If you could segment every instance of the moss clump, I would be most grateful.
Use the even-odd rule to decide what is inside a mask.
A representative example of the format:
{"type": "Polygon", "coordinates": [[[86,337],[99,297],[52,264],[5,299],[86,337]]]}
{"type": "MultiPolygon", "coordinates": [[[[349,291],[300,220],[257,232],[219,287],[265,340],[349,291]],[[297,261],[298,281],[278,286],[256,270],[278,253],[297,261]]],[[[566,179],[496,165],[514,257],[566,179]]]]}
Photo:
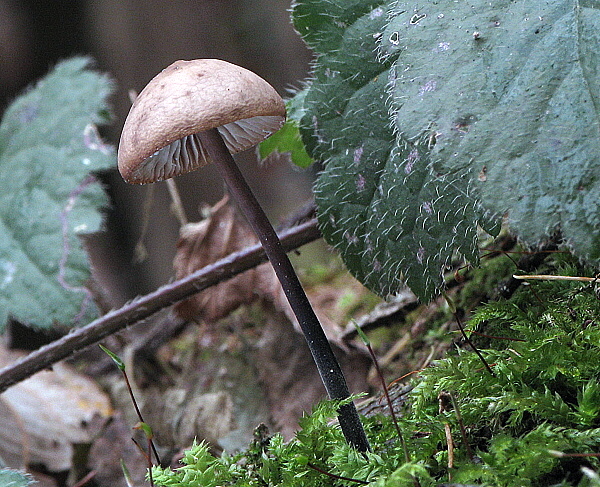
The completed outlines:
{"type": "MultiPolygon", "coordinates": [[[[479,339],[483,354],[495,374],[489,374],[475,354],[468,350],[457,350],[420,373],[400,418],[400,425],[406,438],[410,459],[408,463],[394,427],[388,416],[365,418],[365,425],[374,451],[364,456],[348,448],[337,426],[329,422],[335,415],[336,404],[327,402],[318,406],[313,413],[302,420],[301,429],[294,441],[286,443],[277,435],[254,443],[246,452],[214,458],[205,445],[196,445],[185,455],[183,468],[173,471],[154,468],[154,479],[158,485],[189,487],[202,485],[271,486],[326,486],[359,485],[358,480],[378,487],[431,486],[451,482],[457,485],[516,486],[577,486],[600,485],[596,472],[600,470],[599,458],[588,454],[600,452],[600,303],[595,286],[574,282],[539,282],[521,288],[510,300],[488,304],[477,309],[467,326],[505,338],[479,339]],[[440,412],[439,397],[442,392],[454,400],[440,412]],[[454,447],[449,453],[447,431],[452,435],[454,447]]],[[[559,271],[564,274],[582,272],[575,267],[564,264],[559,271]]]]}

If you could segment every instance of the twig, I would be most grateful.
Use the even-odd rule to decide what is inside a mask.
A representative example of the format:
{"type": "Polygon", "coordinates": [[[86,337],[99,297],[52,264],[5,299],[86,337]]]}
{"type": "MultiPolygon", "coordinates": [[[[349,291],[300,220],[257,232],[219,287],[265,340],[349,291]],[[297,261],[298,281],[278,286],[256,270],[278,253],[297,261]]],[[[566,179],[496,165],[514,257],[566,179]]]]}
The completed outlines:
{"type": "Polygon", "coordinates": [[[447,445],[448,451],[448,459],[447,464],[449,479],[451,482],[452,478],[452,470],[454,467],[454,444],[451,431],[450,424],[446,422],[444,424],[444,428],[447,445]]]}
{"type": "Polygon", "coordinates": [[[453,407],[458,423],[462,440],[466,448],[468,456],[471,462],[474,462],[474,456],[470,446],[466,432],[466,429],[464,425],[456,397],[452,392],[449,392],[453,407]]]}
{"type": "MultiPolygon", "coordinates": [[[[451,471],[454,467],[454,442],[452,436],[450,425],[448,422],[444,422],[444,428],[445,434],[448,450],[448,461],[447,463],[449,479],[451,482],[451,471]]],[[[450,410],[451,401],[451,397],[449,393],[443,391],[438,394],[439,408],[439,415],[450,410]]]]}
{"type": "Polygon", "coordinates": [[[338,480],[348,481],[357,483],[367,485],[371,482],[351,478],[337,475],[329,472],[309,462],[308,461],[307,466],[318,472],[323,474],[331,478],[338,480]]]}
{"type": "Polygon", "coordinates": [[[597,282],[599,277],[585,277],[573,276],[551,275],[513,275],[512,278],[520,280],[560,280],[569,281],[592,282],[597,282]]]}
{"type": "MultiPolygon", "coordinates": [[[[521,257],[517,263],[517,269],[525,273],[533,271],[540,266],[547,257],[553,252],[558,251],[558,243],[560,239],[558,236],[555,236],[543,246],[537,250],[537,252],[530,254],[526,254],[521,257]]],[[[507,299],[511,297],[516,290],[523,282],[523,280],[517,279],[511,276],[511,277],[501,282],[497,287],[494,294],[491,298],[492,300],[507,299]]]]}
{"type": "Polygon", "coordinates": [[[172,202],[171,206],[171,210],[179,222],[180,226],[185,226],[188,222],[182,202],[178,188],[174,179],[167,179],[166,182],[170,197],[172,202]]]}
{"type": "Polygon", "coordinates": [[[141,229],[134,251],[134,262],[139,263],[144,262],[149,255],[144,242],[147,234],[150,221],[151,208],[154,202],[155,186],[152,185],[147,188],[142,206],[141,229]]]}
{"type": "MultiPolygon", "coordinates": [[[[135,299],[116,310],[111,311],[100,318],[81,328],[76,329],[63,337],[37,350],[20,360],[0,370],[0,393],[4,392],[7,388],[68,357],[75,352],[98,342],[104,338],[132,324],[145,319],[157,312],[212,286],[231,278],[266,261],[261,245],[257,244],[234,253],[179,280],[161,287],[152,293],[135,299]]],[[[320,238],[316,218],[306,222],[281,233],[280,238],[284,247],[288,251],[320,238]]]]}
{"type": "Polygon", "coordinates": [[[453,301],[448,294],[444,293],[443,295],[451,311],[454,316],[459,329],[463,337],[466,342],[476,354],[485,366],[488,372],[494,377],[496,377],[490,366],[485,359],[479,350],[475,346],[466,333],[462,324],[462,321],[459,316],[457,310],[456,306],[453,301]]]}
{"type": "Polygon", "coordinates": [[[86,475],[81,479],[75,483],[72,487],[82,487],[93,479],[96,475],[96,471],[92,470],[86,475]]]}
{"type": "Polygon", "coordinates": [[[553,456],[559,458],[579,458],[596,457],[600,457],[600,453],[565,453],[560,451],[552,450],[548,450],[548,453],[553,456]]]}

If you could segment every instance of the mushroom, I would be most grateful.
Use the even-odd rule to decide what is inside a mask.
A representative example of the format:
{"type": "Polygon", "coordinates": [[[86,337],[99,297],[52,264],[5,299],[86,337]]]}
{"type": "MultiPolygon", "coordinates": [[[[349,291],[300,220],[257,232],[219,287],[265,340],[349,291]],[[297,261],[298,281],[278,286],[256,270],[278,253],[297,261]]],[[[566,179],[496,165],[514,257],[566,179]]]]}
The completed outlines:
{"type": "MultiPolygon", "coordinates": [[[[284,124],[286,113],[284,102],[271,85],[257,75],[241,67],[217,59],[203,59],[188,61],[177,61],[165,69],[149,82],[133,103],[122,131],[118,152],[118,167],[123,178],[130,183],[150,183],[174,177],[213,162],[224,179],[230,192],[259,239],[274,269],[308,344],[330,399],[346,399],[351,395],[338,362],[287,255],[283,249],[276,233],[236,164],[231,154],[252,147],[278,130],[284,124]]],[[[369,443],[354,405],[350,402],[340,407],[338,414],[339,422],[346,440],[360,451],[369,451],[369,443]]]]}

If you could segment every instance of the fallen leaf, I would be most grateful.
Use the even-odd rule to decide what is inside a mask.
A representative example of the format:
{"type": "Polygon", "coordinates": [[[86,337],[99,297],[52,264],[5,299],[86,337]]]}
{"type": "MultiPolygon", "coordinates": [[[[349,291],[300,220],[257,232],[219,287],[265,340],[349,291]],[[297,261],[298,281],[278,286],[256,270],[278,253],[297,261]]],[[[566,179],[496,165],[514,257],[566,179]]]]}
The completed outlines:
{"type": "MultiPolygon", "coordinates": [[[[0,456],[9,467],[20,468],[33,464],[45,466],[49,471],[56,472],[70,470],[73,466],[74,445],[89,444],[105,420],[111,416],[112,410],[109,399],[94,381],[79,373],[72,367],[62,362],[54,366],[52,371],[43,371],[8,389],[0,397],[0,456]]],[[[21,357],[21,353],[6,350],[0,345],[0,368],[21,357]]]]}
{"type": "MultiPolygon", "coordinates": [[[[245,220],[229,202],[227,196],[211,208],[208,217],[201,222],[184,225],[181,229],[177,252],[174,261],[174,266],[177,278],[182,278],[224,257],[245,247],[256,244],[258,240],[245,220]]],[[[267,299],[293,323],[296,330],[300,333],[300,327],[277,278],[270,264],[265,263],[234,278],[223,282],[194,296],[174,307],[181,318],[188,320],[214,322],[226,316],[243,304],[250,304],[259,298],[267,299]]],[[[341,303],[350,297],[353,302],[363,300],[369,303],[371,293],[345,271],[341,272],[332,271],[327,279],[306,288],[307,295],[329,340],[344,348],[342,325],[348,321],[348,309],[341,303]]]]}
{"type": "MultiPolygon", "coordinates": [[[[210,209],[210,215],[202,222],[185,224],[181,229],[174,266],[177,278],[182,278],[224,257],[245,247],[256,244],[258,240],[243,218],[239,215],[235,207],[229,204],[228,197],[224,198],[210,209]]],[[[269,264],[263,264],[196,295],[177,305],[175,309],[182,318],[189,320],[213,322],[226,316],[243,304],[250,304],[261,296],[272,294],[278,285],[275,275],[269,264]]]]}
{"type": "MultiPolygon", "coordinates": [[[[143,389],[138,398],[146,422],[152,425],[156,440],[163,450],[173,453],[192,444],[193,440],[208,442],[215,451],[226,450],[232,452],[246,447],[252,439],[253,430],[259,422],[269,422],[269,410],[262,391],[262,385],[258,380],[252,354],[254,333],[240,323],[252,322],[244,307],[235,317],[213,323],[209,326],[190,326],[184,334],[164,346],[160,355],[169,369],[177,371],[169,381],[162,381],[143,389]],[[239,317],[241,322],[235,323],[239,317]]],[[[122,402],[119,398],[124,387],[120,385],[111,391],[116,402],[122,402]]],[[[165,454],[162,461],[170,462],[169,456],[165,454]]],[[[257,312],[262,306],[251,307],[257,312]]]]}
{"type": "Polygon", "coordinates": [[[218,444],[220,439],[224,437],[236,428],[235,422],[233,401],[230,394],[224,391],[202,393],[189,396],[187,389],[170,389],[164,396],[165,404],[165,416],[173,429],[173,435],[179,445],[190,445],[195,439],[200,438],[212,444],[218,444]]]}

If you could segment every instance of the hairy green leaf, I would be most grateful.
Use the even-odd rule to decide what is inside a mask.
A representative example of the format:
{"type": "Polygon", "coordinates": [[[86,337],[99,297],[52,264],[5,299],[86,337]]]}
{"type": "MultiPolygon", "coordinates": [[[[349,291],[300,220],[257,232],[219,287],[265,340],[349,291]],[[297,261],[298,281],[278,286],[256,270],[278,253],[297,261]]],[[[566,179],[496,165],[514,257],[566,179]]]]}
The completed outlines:
{"type": "Polygon", "coordinates": [[[26,487],[32,485],[36,483],[31,476],[26,473],[14,470],[4,468],[0,470],[0,485],[4,487],[26,487]]]}
{"type": "Polygon", "coordinates": [[[383,10],[377,10],[384,2],[380,0],[301,0],[293,2],[293,20],[294,26],[308,45],[318,53],[323,53],[331,51],[333,47],[340,44],[347,33],[347,29],[359,18],[371,12],[383,13],[383,10]]]}
{"type": "Polygon", "coordinates": [[[107,204],[106,195],[91,172],[112,167],[115,163],[113,149],[102,142],[95,125],[107,121],[106,99],[111,91],[111,82],[105,77],[87,69],[90,60],[83,58],[75,58],[61,63],[45,78],[25,94],[14,101],[4,114],[0,126],[0,326],[4,325],[9,315],[19,320],[36,326],[47,327],[57,322],[75,326],[96,317],[97,310],[85,285],[90,275],[89,265],[80,236],[100,230],[102,219],[99,209],[107,204]]]}
{"type": "Polygon", "coordinates": [[[596,2],[563,0],[545,2],[505,0],[490,2],[456,2],[448,0],[432,2],[395,2],[391,20],[382,35],[382,52],[395,61],[389,88],[395,131],[411,141],[424,133],[433,134],[436,142],[431,157],[435,171],[443,177],[462,179],[462,191],[469,190],[494,215],[507,215],[510,227],[528,244],[538,244],[544,237],[559,231],[577,255],[597,264],[600,260],[600,208],[597,203],[600,197],[600,83],[598,54],[600,50],[600,11],[596,2]]]}
{"type": "Polygon", "coordinates": [[[381,2],[298,2],[294,9],[295,25],[318,54],[313,80],[306,93],[301,128],[306,146],[313,157],[326,162],[315,188],[321,229],[326,240],[339,250],[349,270],[364,284],[379,294],[385,295],[397,292],[406,282],[421,299],[429,300],[439,292],[443,283],[442,274],[456,249],[472,262],[478,262],[477,222],[491,231],[495,229],[485,222],[484,213],[460,174],[441,177],[431,169],[430,152],[436,141],[427,134],[410,140],[394,132],[389,120],[388,93],[390,77],[394,72],[393,56],[381,61],[378,51],[379,41],[388,19],[381,2]]]}
{"type": "Polygon", "coordinates": [[[350,271],[371,289],[383,295],[397,291],[403,280],[425,301],[442,289],[442,272],[456,251],[475,264],[478,257],[476,237],[478,226],[495,235],[501,216],[526,243],[533,245],[558,232],[577,255],[596,265],[600,262],[600,162],[599,86],[600,15],[595,3],[558,0],[547,2],[504,0],[497,2],[395,2],[303,0],[294,4],[294,25],[317,54],[313,79],[306,91],[300,129],[309,154],[326,165],[316,187],[322,231],[327,241],[339,249],[350,271]]]}

